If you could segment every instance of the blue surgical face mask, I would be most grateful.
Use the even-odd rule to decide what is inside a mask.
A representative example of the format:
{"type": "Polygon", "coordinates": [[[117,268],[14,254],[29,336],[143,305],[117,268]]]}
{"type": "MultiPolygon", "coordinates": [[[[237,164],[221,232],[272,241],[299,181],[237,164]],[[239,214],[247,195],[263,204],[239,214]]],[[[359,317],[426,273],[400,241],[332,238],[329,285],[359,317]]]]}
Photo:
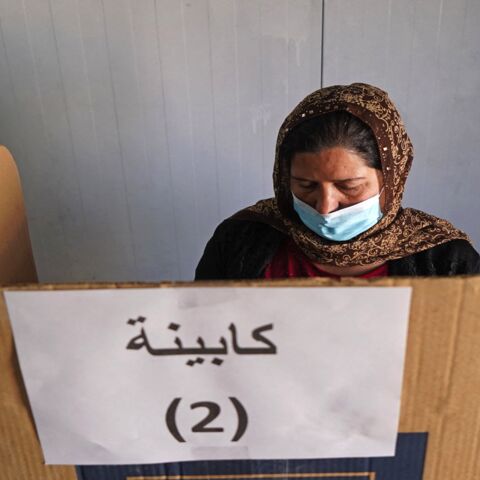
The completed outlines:
{"type": "Polygon", "coordinates": [[[374,225],[382,218],[383,214],[380,207],[380,193],[361,202],[345,208],[326,214],[321,214],[313,208],[296,197],[292,192],[294,210],[295,210],[304,224],[311,230],[320,236],[333,241],[347,241],[371,228],[374,225]]]}

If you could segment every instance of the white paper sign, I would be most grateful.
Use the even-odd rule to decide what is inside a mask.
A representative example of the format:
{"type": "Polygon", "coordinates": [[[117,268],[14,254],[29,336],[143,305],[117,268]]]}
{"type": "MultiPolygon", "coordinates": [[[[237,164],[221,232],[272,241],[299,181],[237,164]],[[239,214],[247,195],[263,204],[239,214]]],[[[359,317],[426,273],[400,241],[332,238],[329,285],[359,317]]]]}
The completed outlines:
{"type": "Polygon", "coordinates": [[[9,291],[5,293],[19,359],[47,464],[115,464],[154,463],[203,459],[252,459],[394,456],[399,414],[404,355],[411,289],[406,287],[332,288],[183,288],[56,291],[9,291]]]}

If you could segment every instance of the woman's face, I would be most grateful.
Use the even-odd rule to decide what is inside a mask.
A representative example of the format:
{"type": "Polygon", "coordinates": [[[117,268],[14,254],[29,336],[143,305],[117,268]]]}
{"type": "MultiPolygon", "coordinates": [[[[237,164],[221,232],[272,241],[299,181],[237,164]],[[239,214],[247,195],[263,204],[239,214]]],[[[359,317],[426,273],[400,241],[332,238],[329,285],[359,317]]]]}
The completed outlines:
{"type": "MultiPolygon", "coordinates": [[[[315,209],[322,214],[330,213],[363,201],[379,193],[383,186],[383,177],[381,171],[367,166],[364,159],[352,151],[342,147],[335,147],[322,150],[318,153],[296,153],[292,159],[290,172],[291,176],[290,185],[295,196],[315,209]]],[[[380,208],[384,210],[385,197],[384,191],[380,197],[380,208]]]]}

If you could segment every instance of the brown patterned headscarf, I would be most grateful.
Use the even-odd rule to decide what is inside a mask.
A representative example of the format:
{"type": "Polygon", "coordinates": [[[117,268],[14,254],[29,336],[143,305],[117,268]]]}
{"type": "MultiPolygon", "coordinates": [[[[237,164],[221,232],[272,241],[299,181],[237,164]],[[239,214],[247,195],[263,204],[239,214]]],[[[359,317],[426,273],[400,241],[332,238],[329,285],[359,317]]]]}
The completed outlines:
{"type": "Polygon", "coordinates": [[[315,262],[344,266],[363,265],[401,258],[425,250],[454,239],[469,239],[467,235],[446,221],[414,209],[402,209],[401,202],[407,177],[413,158],[413,148],[397,109],[383,90],[366,84],[355,83],[347,86],[332,86],[315,91],[300,102],[284,121],[278,133],[273,177],[275,198],[263,200],[235,214],[233,218],[253,220],[269,224],[289,236],[304,253],[315,262]],[[289,132],[304,121],[320,115],[337,111],[347,111],[367,124],[373,132],[377,142],[385,185],[385,200],[384,215],[378,223],[353,239],[343,242],[333,242],[319,236],[305,226],[292,211],[292,197],[290,187],[290,164],[281,155],[282,145],[289,132]]]}

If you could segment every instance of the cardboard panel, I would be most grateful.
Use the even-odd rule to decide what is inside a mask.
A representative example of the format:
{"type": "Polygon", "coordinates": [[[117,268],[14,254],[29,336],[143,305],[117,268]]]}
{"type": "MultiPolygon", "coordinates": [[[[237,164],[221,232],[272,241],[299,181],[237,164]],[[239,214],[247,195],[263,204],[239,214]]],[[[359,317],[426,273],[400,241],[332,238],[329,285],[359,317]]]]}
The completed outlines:
{"type": "Polygon", "coordinates": [[[409,332],[400,423],[400,432],[426,431],[429,435],[424,479],[428,480],[441,479],[478,479],[480,475],[480,320],[480,277],[470,278],[434,279],[416,279],[413,283],[414,287],[409,332]]]}
{"type": "Polygon", "coordinates": [[[1,478],[10,480],[76,480],[75,467],[43,466],[43,459],[22,381],[13,343],[10,325],[8,321],[3,292],[0,296],[0,430],[1,437],[0,452],[1,478]]]}
{"type": "Polygon", "coordinates": [[[14,161],[8,150],[0,144],[0,283],[36,282],[37,278],[26,218],[23,198],[18,171],[14,161]]]}
{"type": "MultiPolygon", "coordinates": [[[[79,467],[76,472],[81,479],[167,479],[222,478],[292,478],[301,474],[301,478],[364,478],[379,480],[420,479],[424,448],[427,443],[423,480],[453,479],[476,480],[480,473],[480,359],[478,352],[480,345],[480,277],[456,277],[452,278],[407,278],[368,280],[344,279],[340,282],[323,279],[265,282],[232,282],[228,285],[269,286],[310,286],[314,287],[374,285],[395,286],[413,285],[412,310],[410,320],[397,453],[396,459],[349,459],[341,464],[330,460],[306,461],[248,462],[233,464],[226,462],[205,462],[136,467],[79,467]],[[414,463],[417,474],[408,474],[414,463]]],[[[10,329],[2,295],[0,302],[0,366],[1,370],[0,425],[2,436],[0,447],[0,458],[5,478],[24,479],[76,479],[74,467],[44,466],[21,381],[13,347],[10,329]]],[[[103,285],[40,286],[23,288],[38,289],[130,288],[143,287],[172,288],[175,284],[103,285]]],[[[212,285],[225,286],[228,282],[197,282],[183,285],[200,286],[212,285]]]]}

